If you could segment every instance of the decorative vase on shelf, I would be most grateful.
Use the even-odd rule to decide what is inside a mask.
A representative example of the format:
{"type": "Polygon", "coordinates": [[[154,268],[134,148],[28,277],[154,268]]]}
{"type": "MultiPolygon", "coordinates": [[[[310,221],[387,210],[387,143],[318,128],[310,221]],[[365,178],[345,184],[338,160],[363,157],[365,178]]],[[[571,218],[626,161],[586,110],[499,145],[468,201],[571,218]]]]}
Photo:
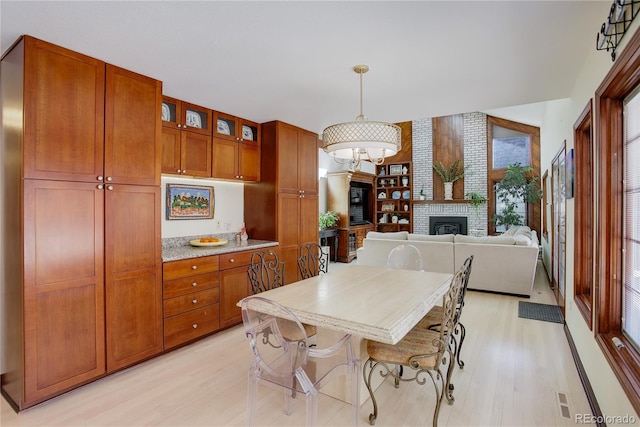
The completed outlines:
{"type": "Polygon", "coordinates": [[[444,185],[444,199],[447,200],[453,200],[453,182],[445,182],[444,185]]]}
{"type": "Polygon", "coordinates": [[[408,186],[408,177],[402,177],[402,185],[404,186],[408,186]]]}

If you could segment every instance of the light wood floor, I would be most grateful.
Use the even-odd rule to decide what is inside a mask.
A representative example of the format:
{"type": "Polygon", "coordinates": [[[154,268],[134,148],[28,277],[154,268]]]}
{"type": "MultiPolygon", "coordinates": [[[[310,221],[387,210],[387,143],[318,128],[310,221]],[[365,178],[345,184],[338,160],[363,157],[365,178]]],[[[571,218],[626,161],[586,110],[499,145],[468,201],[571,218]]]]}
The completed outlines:
{"type": "MultiPolygon", "coordinates": [[[[443,404],[439,420],[440,426],[553,426],[576,425],[573,415],[591,412],[576,370],[561,324],[517,318],[518,302],[521,298],[469,291],[462,319],[468,330],[463,353],[465,368],[454,371],[455,399],[454,405],[443,404]],[[571,419],[561,417],[556,392],[567,394],[571,419]]],[[[240,325],[198,342],[92,383],[18,414],[2,398],[0,425],[5,426],[241,426],[245,424],[246,373],[251,361],[250,351],[240,325]]],[[[406,383],[396,390],[388,379],[375,393],[380,406],[377,426],[414,426],[431,425],[434,400],[433,386],[406,383]]],[[[262,386],[256,418],[260,426],[304,426],[304,400],[298,398],[291,416],[284,415],[282,394],[262,386]]],[[[326,426],[350,425],[350,405],[322,395],[319,400],[318,424],[326,426]]],[[[555,303],[542,266],[539,263],[532,302],[555,303]]],[[[367,425],[372,403],[368,399],[361,407],[361,425],[367,425]]]]}

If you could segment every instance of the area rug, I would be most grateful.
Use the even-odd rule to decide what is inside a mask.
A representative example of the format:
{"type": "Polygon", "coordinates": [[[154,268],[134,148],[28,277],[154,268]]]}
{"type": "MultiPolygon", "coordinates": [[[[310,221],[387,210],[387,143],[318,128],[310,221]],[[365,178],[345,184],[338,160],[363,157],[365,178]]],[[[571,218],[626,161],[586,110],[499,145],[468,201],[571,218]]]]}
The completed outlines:
{"type": "Polygon", "coordinates": [[[518,313],[517,317],[556,323],[564,323],[560,308],[555,305],[542,304],[519,301],[518,313]]]}

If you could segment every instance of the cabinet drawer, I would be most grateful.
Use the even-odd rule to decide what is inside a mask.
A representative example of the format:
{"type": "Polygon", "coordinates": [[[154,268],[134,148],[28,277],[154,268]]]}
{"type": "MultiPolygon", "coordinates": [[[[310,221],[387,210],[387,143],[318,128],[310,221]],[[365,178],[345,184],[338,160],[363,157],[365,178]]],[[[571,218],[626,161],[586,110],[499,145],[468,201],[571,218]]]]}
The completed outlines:
{"type": "Polygon", "coordinates": [[[164,341],[165,349],[184,343],[199,337],[215,331],[219,328],[219,304],[213,304],[205,307],[168,318],[164,320],[164,341]]]}
{"type": "MultiPolygon", "coordinates": [[[[220,270],[246,265],[250,265],[251,259],[252,254],[260,251],[244,251],[240,252],[236,252],[227,254],[220,255],[220,270]]],[[[269,249],[268,247],[263,250],[269,249]]]]}
{"type": "Polygon", "coordinates": [[[167,299],[202,290],[218,286],[219,282],[219,272],[204,274],[166,281],[166,279],[163,284],[163,298],[167,299]]]}
{"type": "Polygon", "coordinates": [[[164,280],[169,280],[177,278],[189,276],[216,271],[219,269],[219,259],[217,255],[216,256],[212,256],[193,258],[177,261],[167,262],[163,264],[163,276],[164,280]]]}
{"type": "Polygon", "coordinates": [[[166,318],[188,311],[196,309],[219,302],[219,287],[209,289],[180,296],[164,300],[164,317],[166,318]]]}

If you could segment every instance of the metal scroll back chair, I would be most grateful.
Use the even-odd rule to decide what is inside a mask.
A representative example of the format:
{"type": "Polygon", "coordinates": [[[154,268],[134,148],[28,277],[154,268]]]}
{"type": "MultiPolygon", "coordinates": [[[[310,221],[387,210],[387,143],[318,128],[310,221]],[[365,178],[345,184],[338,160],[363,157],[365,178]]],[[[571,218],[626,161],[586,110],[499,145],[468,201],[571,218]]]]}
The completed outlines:
{"type": "Polygon", "coordinates": [[[285,285],[284,284],[284,278],[285,266],[284,262],[280,261],[277,253],[271,250],[253,253],[251,259],[251,263],[248,269],[248,274],[253,293],[256,294],[285,285]]]}
{"type": "MultiPolygon", "coordinates": [[[[471,272],[474,255],[470,255],[465,261],[461,269],[463,276],[463,286],[457,302],[454,323],[454,329],[451,342],[453,346],[458,366],[462,369],[464,367],[464,363],[460,358],[461,349],[466,335],[466,328],[460,319],[465,302],[465,297],[471,272]]],[[[440,320],[442,316],[443,306],[434,306],[421,320],[418,324],[433,330],[438,330],[441,325],[440,320]]]]}
{"type": "Polygon", "coordinates": [[[317,416],[317,401],[318,389],[330,380],[329,374],[340,368],[346,369],[351,378],[353,421],[357,426],[359,415],[359,381],[360,365],[351,344],[350,335],[346,335],[330,348],[324,349],[312,349],[308,344],[305,328],[291,311],[275,302],[258,296],[246,297],[242,302],[242,315],[245,332],[254,356],[253,362],[248,374],[247,417],[247,426],[255,426],[254,418],[257,402],[259,380],[265,381],[282,388],[285,394],[285,414],[291,415],[291,400],[301,393],[306,397],[306,425],[311,426],[315,424],[317,416]],[[331,363],[323,364],[324,369],[314,375],[308,375],[306,368],[309,361],[316,358],[329,359],[331,363]]]}
{"type": "Polygon", "coordinates": [[[462,288],[463,274],[460,270],[454,276],[448,291],[445,295],[443,305],[444,309],[440,323],[446,326],[435,331],[416,325],[395,345],[372,341],[367,341],[367,352],[369,356],[363,367],[364,380],[370,395],[373,406],[373,411],[369,417],[370,424],[374,425],[378,415],[378,408],[371,384],[373,375],[376,371],[384,378],[391,376],[397,381],[408,382],[415,381],[421,385],[425,385],[427,376],[432,380],[436,393],[436,400],[433,418],[433,427],[437,426],[439,412],[443,397],[446,396],[448,403],[452,404],[454,399],[448,387],[450,382],[453,365],[453,354],[449,344],[453,328],[456,304],[462,288]],[[410,378],[399,377],[397,369],[398,365],[404,366],[411,374],[410,378]],[[446,374],[442,371],[446,365],[446,374]]]}
{"type": "MultiPolygon", "coordinates": [[[[268,250],[260,252],[256,252],[252,254],[251,263],[248,269],[248,275],[254,295],[266,291],[279,287],[284,285],[285,264],[279,258],[276,252],[272,250],[268,250]]],[[[304,324],[303,323],[307,336],[315,336],[317,332],[316,326],[304,324]]]]}
{"type": "Polygon", "coordinates": [[[387,258],[387,268],[414,270],[419,271],[423,269],[423,263],[421,253],[415,246],[402,244],[392,249],[387,258]]]}
{"type": "Polygon", "coordinates": [[[298,259],[298,265],[302,278],[305,279],[324,273],[328,273],[329,257],[329,252],[325,253],[320,245],[316,243],[306,243],[300,246],[300,251],[298,259]]]}

